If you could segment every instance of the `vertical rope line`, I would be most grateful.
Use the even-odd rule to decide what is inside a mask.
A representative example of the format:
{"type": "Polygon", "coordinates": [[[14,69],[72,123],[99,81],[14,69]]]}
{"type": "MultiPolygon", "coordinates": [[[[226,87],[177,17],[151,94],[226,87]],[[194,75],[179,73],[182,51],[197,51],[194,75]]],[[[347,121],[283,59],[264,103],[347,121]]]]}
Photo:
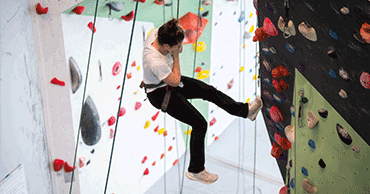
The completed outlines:
{"type": "MultiPolygon", "coordinates": [[[[246,52],[247,51],[243,50],[243,57],[244,55],[243,62],[244,69],[243,74],[243,98],[242,98],[244,103],[245,97],[245,86],[246,84],[245,80],[246,74],[245,76],[246,69],[245,71],[246,63],[246,59],[245,54],[246,52]]],[[[243,139],[242,146],[242,159],[241,164],[244,164],[244,156],[245,138],[245,132],[246,134],[245,125],[245,119],[243,119],[242,124],[243,139]]],[[[242,36],[243,44],[243,46],[246,42],[244,38],[245,29],[245,25],[244,23],[246,19],[246,16],[244,16],[245,18],[243,22],[242,20],[242,32],[241,36],[242,36]]],[[[245,193],[245,182],[244,165],[243,167],[243,174],[242,172],[243,180],[243,193],[245,193]]],[[[244,0],[241,2],[244,2],[244,6],[242,6],[245,13],[244,15],[246,15],[246,11],[245,2],[244,0]]],[[[249,114],[249,111],[248,112],[249,114]]]]}
{"type": "MultiPolygon", "coordinates": [[[[166,137],[167,136],[163,135],[164,139],[164,151],[165,155],[164,160],[164,193],[166,193],[166,160],[167,156],[166,149],[166,137]]],[[[167,115],[165,112],[164,117],[164,126],[165,132],[167,128],[166,127],[166,115],[167,115]]]]}
{"type": "MultiPolygon", "coordinates": [[[[83,95],[81,108],[80,119],[79,129],[78,129],[76,145],[74,157],[73,168],[72,174],[70,187],[69,194],[71,194],[73,185],[73,181],[75,169],[77,153],[78,149],[80,133],[81,129],[81,124],[83,107],[86,93],[87,82],[88,78],[88,74],[90,65],[90,61],[91,57],[92,47],[94,35],[94,31],[92,30],[91,29],[92,33],[90,47],[87,69],[85,83],[83,95]]],[[[95,29],[97,11],[99,0],[97,0],[96,5],[94,18],[93,29],[95,29]]]]}
{"type": "MultiPolygon", "coordinates": [[[[241,132],[242,134],[241,127],[241,122],[242,122],[240,118],[238,118],[239,129],[239,133],[238,138],[239,136],[238,147],[238,162],[237,185],[237,192],[235,193],[239,193],[239,186],[240,178],[239,180],[240,175],[240,171],[241,171],[240,167],[241,163],[241,153],[240,153],[242,145],[241,144],[241,132]]],[[[242,46],[243,42],[240,39],[240,34],[239,36],[239,69],[240,71],[242,60],[242,52],[243,50],[242,46]]],[[[242,92],[241,85],[243,84],[242,82],[240,72],[239,75],[239,96],[239,102],[240,100],[242,95],[241,92],[242,92]]],[[[242,28],[240,24],[239,27],[239,32],[241,33],[242,28]]],[[[240,7],[240,12],[241,14],[242,10],[241,4],[240,7]]],[[[243,2],[241,0],[240,4],[243,2]]]]}
{"type": "Polygon", "coordinates": [[[109,177],[112,160],[113,155],[114,147],[116,136],[119,118],[120,118],[119,115],[121,107],[122,99],[125,85],[125,81],[126,77],[129,58],[131,50],[132,41],[134,33],[135,26],[137,13],[138,5],[139,1],[137,1],[136,4],[135,11],[132,28],[131,33],[129,48],[127,56],[126,64],[125,69],[125,74],[124,72],[122,87],[121,94],[118,111],[117,112],[117,117],[116,121],[114,134],[111,152],[108,170],[105,187],[104,194],[106,194],[107,190],[109,177]]]}

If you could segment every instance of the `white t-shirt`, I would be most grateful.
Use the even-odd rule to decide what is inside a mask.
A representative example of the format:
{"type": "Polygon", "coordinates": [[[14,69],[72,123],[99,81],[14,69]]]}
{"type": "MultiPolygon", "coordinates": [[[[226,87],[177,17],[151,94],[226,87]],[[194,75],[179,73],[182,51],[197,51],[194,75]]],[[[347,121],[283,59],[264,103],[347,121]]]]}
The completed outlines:
{"type": "MultiPolygon", "coordinates": [[[[172,52],[170,52],[166,55],[163,55],[151,44],[156,40],[158,32],[158,28],[157,28],[153,30],[152,31],[149,36],[146,40],[144,45],[143,54],[143,80],[145,84],[158,84],[164,79],[172,72],[173,66],[174,60],[173,62],[172,52]]],[[[154,91],[155,89],[167,86],[165,83],[155,88],[147,89],[147,93],[154,91]]]]}

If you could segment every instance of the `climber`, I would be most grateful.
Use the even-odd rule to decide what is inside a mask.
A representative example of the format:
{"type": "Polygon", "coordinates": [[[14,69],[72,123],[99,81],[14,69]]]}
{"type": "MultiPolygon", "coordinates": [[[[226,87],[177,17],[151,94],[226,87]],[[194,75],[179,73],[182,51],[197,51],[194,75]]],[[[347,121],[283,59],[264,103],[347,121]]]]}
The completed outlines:
{"type": "Polygon", "coordinates": [[[218,179],[218,175],[210,173],[205,169],[205,162],[204,141],[208,126],[207,122],[200,112],[187,100],[190,99],[201,99],[206,100],[215,104],[232,115],[249,119],[253,122],[263,105],[262,100],[258,95],[254,102],[249,104],[245,103],[237,102],[214,87],[196,79],[181,75],[179,55],[182,51],[185,34],[177,19],[173,18],[160,27],[152,30],[145,42],[143,52],[143,81],[140,87],[144,87],[147,97],[152,105],[156,108],[160,109],[176,119],[191,126],[192,130],[190,142],[190,164],[186,175],[189,179],[201,182],[205,184],[209,184],[214,182],[218,179]],[[170,98],[165,94],[170,94],[170,98]]]}

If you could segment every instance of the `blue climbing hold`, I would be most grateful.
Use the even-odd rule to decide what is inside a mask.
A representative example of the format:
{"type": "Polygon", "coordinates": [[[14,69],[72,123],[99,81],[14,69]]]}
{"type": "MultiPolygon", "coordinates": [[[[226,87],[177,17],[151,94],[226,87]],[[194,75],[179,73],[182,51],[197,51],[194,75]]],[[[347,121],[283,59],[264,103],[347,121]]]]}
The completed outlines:
{"type": "Polygon", "coordinates": [[[287,48],[289,52],[294,53],[296,52],[294,48],[291,44],[287,43],[286,45],[286,49],[287,48]]]}
{"type": "Polygon", "coordinates": [[[332,78],[337,78],[337,77],[336,73],[332,70],[331,71],[330,69],[329,74],[332,78]]]}
{"type": "Polygon", "coordinates": [[[294,118],[295,116],[295,108],[293,104],[290,109],[291,114],[294,118]]]}
{"type": "Polygon", "coordinates": [[[308,172],[306,168],[302,167],[301,172],[302,170],[303,175],[308,176],[308,172]]]}
{"type": "Polygon", "coordinates": [[[282,104],[283,102],[283,100],[279,97],[277,95],[273,94],[273,98],[278,102],[282,104]]]}
{"type": "Polygon", "coordinates": [[[263,48],[262,50],[265,54],[270,55],[271,55],[271,53],[269,49],[267,48],[263,48]]]}
{"type": "Polygon", "coordinates": [[[276,123],[275,126],[276,124],[277,128],[285,133],[285,130],[280,126],[276,123]]]}
{"type": "Polygon", "coordinates": [[[203,61],[201,64],[202,66],[206,64],[204,63],[203,61]]]}
{"type": "Polygon", "coordinates": [[[308,143],[309,146],[313,149],[315,149],[316,148],[315,143],[311,138],[308,143]]]}
{"type": "Polygon", "coordinates": [[[272,84],[269,80],[270,79],[266,78],[262,80],[269,85],[273,85],[272,84]]]}
{"type": "Polygon", "coordinates": [[[253,72],[252,71],[252,69],[250,69],[249,73],[253,72]]]}
{"type": "Polygon", "coordinates": [[[295,179],[293,177],[290,182],[290,186],[293,190],[295,186],[295,179]]]}
{"type": "Polygon", "coordinates": [[[239,24],[240,23],[245,19],[245,12],[243,11],[242,10],[241,15],[238,20],[239,24]]]}
{"type": "Polygon", "coordinates": [[[329,35],[333,38],[337,40],[338,40],[338,37],[336,33],[330,29],[329,31],[329,35]]]}

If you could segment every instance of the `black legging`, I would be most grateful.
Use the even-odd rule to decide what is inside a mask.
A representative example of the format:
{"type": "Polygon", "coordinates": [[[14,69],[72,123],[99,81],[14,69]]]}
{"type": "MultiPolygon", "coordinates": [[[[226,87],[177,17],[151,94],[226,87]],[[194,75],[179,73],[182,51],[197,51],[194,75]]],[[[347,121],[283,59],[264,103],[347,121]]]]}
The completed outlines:
{"type": "MultiPolygon", "coordinates": [[[[207,130],[208,124],[204,117],[201,114],[187,99],[194,99],[201,98],[215,104],[232,115],[247,118],[248,114],[248,103],[237,102],[214,87],[199,80],[184,76],[181,76],[181,81],[184,85],[183,88],[179,87],[173,87],[173,89],[167,109],[167,113],[178,120],[191,126],[192,128],[190,143],[190,164],[188,170],[189,172],[196,173],[203,171],[205,168],[205,162],[204,141],[207,130]]],[[[150,102],[155,108],[160,109],[166,92],[166,87],[159,88],[147,94],[147,96],[150,102]]]]}

